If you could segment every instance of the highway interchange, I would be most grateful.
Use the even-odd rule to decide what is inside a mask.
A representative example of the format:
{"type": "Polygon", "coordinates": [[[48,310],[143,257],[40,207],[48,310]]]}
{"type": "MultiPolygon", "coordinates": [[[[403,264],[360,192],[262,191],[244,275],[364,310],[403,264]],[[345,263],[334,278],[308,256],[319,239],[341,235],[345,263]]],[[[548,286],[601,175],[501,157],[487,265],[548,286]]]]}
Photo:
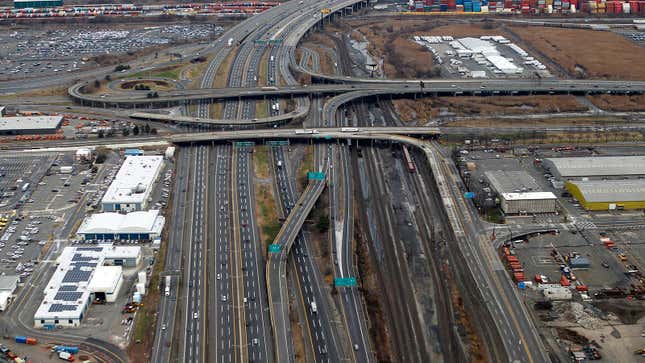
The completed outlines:
{"type": "MultiPolygon", "coordinates": [[[[442,132],[438,128],[364,124],[349,132],[345,128],[351,126],[339,110],[355,99],[378,96],[450,95],[547,94],[574,93],[645,93],[645,82],[570,80],[544,81],[529,80],[497,81],[376,80],[320,74],[315,55],[308,54],[315,66],[295,65],[294,50],[307,30],[324,20],[319,10],[331,7],[330,17],[337,10],[365,4],[357,0],[289,1],[244,21],[227,31],[208,51],[214,56],[202,77],[201,88],[166,92],[151,101],[141,94],[119,93],[104,97],[82,94],[83,82],[69,88],[70,96],[77,102],[95,107],[150,107],[182,105],[181,117],[138,112],[134,117],[191,124],[227,125],[234,127],[278,124],[306,118],[307,128],[277,128],[174,134],[167,140],[181,146],[178,156],[167,255],[163,274],[171,277],[170,294],[161,296],[151,361],[158,362],[290,362],[296,360],[291,328],[289,295],[294,291],[305,318],[306,353],[319,362],[353,361],[366,362],[374,361],[361,294],[356,288],[339,288],[338,306],[329,298],[311,251],[311,242],[302,226],[325,189],[330,195],[329,204],[335,278],[357,276],[353,252],[356,178],[351,142],[375,140],[405,144],[423,154],[431,169],[438,198],[424,201],[428,208],[444,208],[443,218],[451,231],[450,237],[462,256],[472,256],[476,262],[463,269],[461,277],[471,288],[464,293],[474,300],[485,339],[491,344],[489,353],[495,360],[515,362],[550,362],[539,336],[496,254],[474,209],[463,200],[457,171],[432,138],[442,132]],[[262,249],[254,193],[253,143],[288,139],[297,142],[309,141],[314,144],[314,174],[299,196],[285,146],[271,146],[270,157],[277,206],[285,221],[273,244],[280,248],[273,252],[262,249]],[[256,102],[268,100],[267,106],[287,97],[295,97],[295,110],[267,109],[267,118],[256,118],[256,102]],[[229,54],[234,57],[227,78],[227,88],[213,88],[217,71],[229,54]],[[291,72],[294,68],[328,84],[300,86],[291,72]],[[216,101],[224,103],[220,115],[213,114],[211,104],[216,101]],[[280,40],[278,46],[257,45],[260,39],[280,40]],[[332,321],[334,312],[341,312],[342,328],[332,321]],[[197,105],[197,117],[187,115],[189,104],[197,105]],[[267,79],[259,80],[263,65],[267,67],[267,79]],[[296,286],[290,285],[287,275],[295,276],[296,286]],[[269,54],[267,65],[260,64],[264,54],[269,54]],[[227,39],[234,39],[234,46],[224,46],[227,39]],[[261,80],[267,87],[256,86],[261,80]]],[[[426,353],[411,346],[418,337],[408,331],[409,346],[400,346],[400,358],[410,361],[427,361],[426,353]]],[[[383,195],[387,190],[376,183],[374,189],[383,195]]],[[[368,158],[380,159],[376,152],[370,149],[368,158]]],[[[413,320],[412,309],[400,313],[413,320]]],[[[423,216],[418,219],[428,224],[432,216],[423,216]]]]}

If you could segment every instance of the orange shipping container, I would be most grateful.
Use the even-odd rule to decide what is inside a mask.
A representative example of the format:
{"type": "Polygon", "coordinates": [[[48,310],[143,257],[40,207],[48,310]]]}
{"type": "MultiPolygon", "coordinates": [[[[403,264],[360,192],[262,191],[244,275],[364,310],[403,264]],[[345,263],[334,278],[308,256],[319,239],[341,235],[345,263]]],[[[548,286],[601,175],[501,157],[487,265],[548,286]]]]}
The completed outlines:
{"type": "Polygon", "coordinates": [[[564,286],[570,286],[570,282],[569,281],[566,277],[567,276],[562,275],[561,280],[561,285],[564,286]]]}

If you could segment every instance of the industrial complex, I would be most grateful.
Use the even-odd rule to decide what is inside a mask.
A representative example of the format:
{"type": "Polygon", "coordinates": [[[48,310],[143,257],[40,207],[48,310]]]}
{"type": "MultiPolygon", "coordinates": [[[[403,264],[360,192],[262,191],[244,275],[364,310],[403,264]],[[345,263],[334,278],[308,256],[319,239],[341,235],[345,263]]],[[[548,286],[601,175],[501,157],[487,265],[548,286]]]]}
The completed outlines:
{"type": "Polygon", "coordinates": [[[56,270],[43,291],[44,297],[34,316],[34,326],[38,328],[54,329],[58,327],[78,327],[89,309],[93,301],[114,301],[123,283],[122,267],[136,267],[141,261],[141,248],[129,246],[97,245],[80,247],[66,247],[56,261],[56,270]]]}
{"type": "Polygon", "coordinates": [[[571,194],[585,209],[595,211],[645,209],[645,179],[637,179],[633,180],[605,180],[567,181],[565,185],[567,189],[571,194]]]}
{"type": "Polygon", "coordinates": [[[645,2],[596,0],[431,0],[387,3],[357,0],[299,0],[250,2],[87,4],[72,0],[15,0],[0,7],[0,217],[0,363],[65,361],[89,363],[396,362],[641,362],[645,354],[645,61],[645,2]]]}
{"type": "Polygon", "coordinates": [[[150,241],[160,236],[164,225],[165,219],[163,215],[160,215],[159,210],[142,211],[132,212],[126,214],[111,212],[92,214],[87,216],[76,232],[79,237],[85,240],[127,240],[150,241]]]}
{"type": "Polygon", "coordinates": [[[553,176],[560,180],[577,179],[585,177],[624,177],[645,176],[645,156],[595,156],[593,157],[574,157],[548,158],[543,161],[544,169],[553,173],[553,176]]]}
{"type": "Polygon", "coordinates": [[[146,209],[152,188],[158,177],[163,164],[163,156],[127,156],[116,176],[103,197],[101,204],[103,211],[108,212],[119,211],[123,212],[140,211],[146,209]]]}

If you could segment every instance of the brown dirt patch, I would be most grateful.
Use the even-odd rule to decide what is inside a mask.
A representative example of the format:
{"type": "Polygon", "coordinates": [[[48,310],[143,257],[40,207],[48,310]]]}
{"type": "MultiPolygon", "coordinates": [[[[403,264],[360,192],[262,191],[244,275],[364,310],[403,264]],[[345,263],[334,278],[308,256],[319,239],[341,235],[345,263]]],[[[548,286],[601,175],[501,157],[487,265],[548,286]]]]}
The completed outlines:
{"type": "Polygon", "coordinates": [[[425,34],[434,26],[431,22],[421,22],[417,20],[405,21],[391,20],[365,25],[351,21],[347,23],[355,29],[351,36],[357,40],[367,39],[369,43],[368,50],[372,56],[383,59],[383,71],[388,78],[426,78],[438,75],[438,69],[434,66],[431,53],[422,46],[415,43],[411,40],[412,35],[425,34]],[[355,34],[356,31],[361,35],[355,34]]]}
{"type": "Polygon", "coordinates": [[[589,30],[539,27],[512,27],[513,31],[525,41],[562,66],[572,74],[577,74],[581,77],[596,78],[645,80],[645,47],[641,47],[618,34],[610,32],[589,30]]]}
{"type": "Polygon", "coordinates": [[[614,111],[645,111],[645,95],[631,95],[629,96],[601,94],[603,95],[595,95],[587,97],[592,103],[603,110],[614,111]]]}
{"type": "Polygon", "coordinates": [[[520,114],[528,112],[535,113],[564,112],[585,111],[587,108],[576,100],[574,96],[521,96],[505,97],[501,96],[481,97],[452,97],[426,98],[414,100],[402,99],[393,101],[394,107],[404,122],[419,121],[424,122],[433,117],[437,117],[443,110],[451,112],[460,116],[475,115],[514,114],[520,114]]]}

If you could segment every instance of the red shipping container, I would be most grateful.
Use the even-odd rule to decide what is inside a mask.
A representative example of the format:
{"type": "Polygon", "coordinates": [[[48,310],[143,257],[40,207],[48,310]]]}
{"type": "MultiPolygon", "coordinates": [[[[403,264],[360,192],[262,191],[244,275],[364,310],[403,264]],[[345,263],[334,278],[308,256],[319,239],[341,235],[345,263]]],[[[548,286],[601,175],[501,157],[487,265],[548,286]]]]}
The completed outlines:
{"type": "Polygon", "coordinates": [[[588,287],[585,285],[577,285],[576,288],[577,291],[588,291],[588,287]]]}
{"type": "Polygon", "coordinates": [[[510,261],[518,261],[518,258],[517,257],[513,255],[508,255],[510,256],[506,256],[507,260],[510,261]]]}
{"type": "Polygon", "coordinates": [[[630,10],[632,14],[638,14],[639,12],[639,3],[636,1],[631,1],[629,2],[630,6],[630,10]]]}
{"type": "Polygon", "coordinates": [[[560,282],[562,286],[570,286],[570,282],[569,281],[566,277],[567,276],[562,275],[561,280],[560,282]]]}
{"type": "Polygon", "coordinates": [[[37,340],[34,338],[28,337],[26,340],[26,344],[32,345],[36,345],[37,344],[37,340]]]}

